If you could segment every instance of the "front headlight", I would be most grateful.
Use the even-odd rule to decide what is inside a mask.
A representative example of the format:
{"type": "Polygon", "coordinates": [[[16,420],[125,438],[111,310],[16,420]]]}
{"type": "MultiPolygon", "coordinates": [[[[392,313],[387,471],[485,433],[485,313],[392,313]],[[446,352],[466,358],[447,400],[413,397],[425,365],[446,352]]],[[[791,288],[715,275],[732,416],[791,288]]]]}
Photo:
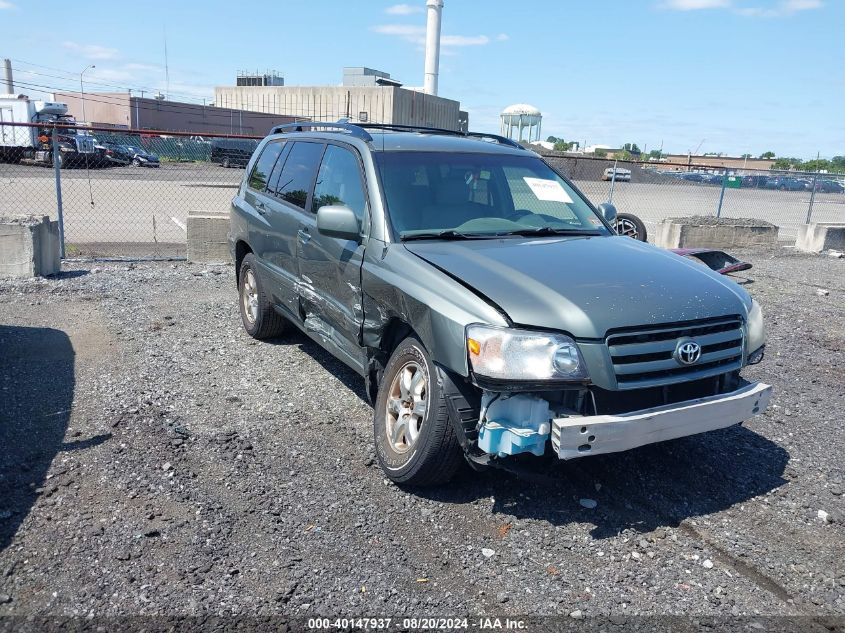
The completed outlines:
{"type": "Polygon", "coordinates": [[[466,331],[467,347],[473,372],[479,376],[501,380],[528,381],[584,381],[588,377],[585,365],[573,338],[561,334],[477,325],[469,325],[466,331]]]}
{"type": "Polygon", "coordinates": [[[764,345],[766,341],[766,334],[762,311],[759,304],[752,299],[752,304],[748,314],[747,327],[747,351],[750,356],[764,345]]]}

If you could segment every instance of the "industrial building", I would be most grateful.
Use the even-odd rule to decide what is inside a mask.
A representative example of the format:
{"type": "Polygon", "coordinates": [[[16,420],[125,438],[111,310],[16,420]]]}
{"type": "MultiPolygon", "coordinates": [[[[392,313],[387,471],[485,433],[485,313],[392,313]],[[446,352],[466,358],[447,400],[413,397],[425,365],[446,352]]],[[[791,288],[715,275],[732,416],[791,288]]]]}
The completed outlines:
{"type": "Polygon", "coordinates": [[[222,108],[229,108],[297,116],[317,121],[336,121],[342,117],[354,122],[371,122],[436,127],[452,130],[468,130],[468,114],[460,109],[460,102],[415,89],[403,88],[401,83],[385,72],[365,67],[345,67],[343,71],[343,80],[340,86],[239,85],[215,87],[215,106],[222,108]]]}
{"type": "Polygon", "coordinates": [[[439,62],[443,0],[426,0],[427,18],[423,88],[406,88],[388,73],[368,67],[347,67],[343,69],[342,83],[338,86],[285,86],[283,78],[271,73],[260,76],[238,75],[235,86],[220,86],[215,88],[215,106],[222,108],[229,108],[302,117],[317,121],[336,121],[342,118],[355,122],[363,122],[436,127],[451,130],[468,131],[468,113],[460,110],[460,102],[438,96],[439,62]]]}
{"type": "Polygon", "coordinates": [[[85,91],[84,98],[80,92],[54,92],[53,100],[68,104],[70,113],[80,122],[93,126],[156,130],[205,134],[226,134],[265,135],[275,125],[293,122],[299,119],[281,114],[217,107],[210,105],[172,101],[161,98],[153,98],[133,95],[129,92],[89,92],[85,91]]]}

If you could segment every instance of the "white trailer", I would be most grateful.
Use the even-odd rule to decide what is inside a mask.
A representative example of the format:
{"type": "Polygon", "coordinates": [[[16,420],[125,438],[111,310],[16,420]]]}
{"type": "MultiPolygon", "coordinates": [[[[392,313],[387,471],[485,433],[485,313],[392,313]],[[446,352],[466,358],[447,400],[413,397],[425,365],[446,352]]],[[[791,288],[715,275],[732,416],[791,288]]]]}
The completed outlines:
{"type": "MultiPolygon", "coordinates": [[[[25,160],[48,165],[53,164],[52,129],[51,124],[75,125],[75,119],[68,114],[68,106],[64,103],[29,99],[26,95],[7,95],[0,95],[0,160],[8,162],[18,162],[25,160]],[[11,123],[45,124],[29,127],[25,126],[7,125],[11,123]]],[[[60,129],[57,133],[60,165],[76,162],[82,163],[88,160],[92,164],[97,164],[98,154],[91,136],[78,135],[75,129],[60,129]]]]}

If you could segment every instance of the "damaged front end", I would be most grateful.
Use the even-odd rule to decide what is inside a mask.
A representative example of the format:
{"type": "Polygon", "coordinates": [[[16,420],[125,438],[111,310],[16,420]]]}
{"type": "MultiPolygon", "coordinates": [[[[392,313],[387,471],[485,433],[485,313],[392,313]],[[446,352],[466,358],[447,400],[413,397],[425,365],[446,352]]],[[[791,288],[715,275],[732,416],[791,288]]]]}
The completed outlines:
{"type": "MultiPolygon", "coordinates": [[[[749,340],[761,349],[759,337],[750,336],[739,320],[722,319],[676,328],[654,328],[649,331],[612,335],[599,345],[606,351],[608,364],[617,372],[612,388],[603,388],[590,379],[588,368],[578,344],[570,337],[558,333],[476,325],[467,326],[467,347],[471,374],[469,391],[481,395],[474,397],[463,388],[463,395],[450,401],[451,414],[460,424],[461,443],[471,462],[496,465],[511,456],[526,453],[541,456],[550,452],[564,460],[591,455],[623,451],[649,444],[732,426],[766,410],[771,397],[771,386],[742,380],[738,372],[755,355],[746,353],[749,340]],[[682,354],[697,348],[698,357],[686,366],[682,354]]],[[[596,352],[585,345],[585,353],[592,358],[596,352]]]]}

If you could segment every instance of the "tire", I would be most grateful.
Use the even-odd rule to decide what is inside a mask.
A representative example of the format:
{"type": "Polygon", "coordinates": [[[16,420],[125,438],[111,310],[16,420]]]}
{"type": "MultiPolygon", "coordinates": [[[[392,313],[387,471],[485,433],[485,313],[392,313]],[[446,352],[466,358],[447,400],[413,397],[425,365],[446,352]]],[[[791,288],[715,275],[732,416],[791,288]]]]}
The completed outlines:
{"type": "Polygon", "coordinates": [[[412,486],[429,486],[445,483],[453,477],[464,460],[437,377],[435,368],[426,349],[416,337],[411,336],[403,340],[393,352],[384,371],[374,409],[374,443],[379,464],[387,477],[396,483],[412,486]],[[420,416],[414,416],[414,409],[422,403],[424,410],[420,416]],[[415,407],[402,406],[401,401],[407,397],[407,404],[415,403],[415,407]],[[407,376],[406,388],[401,386],[407,376]]]}
{"type": "Polygon", "coordinates": [[[224,157],[220,165],[224,168],[228,168],[231,166],[229,157],[224,157]]]}
{"type": "Polygon", "coordinates": [[[260,340],[279,336],[285,329],[285,319],[275,311],[268,299],[259,276],[255,258],[252,253],[248,253],[242,261],[238,280],[238,298],[239,308],[244,328],[251,337],[260,340]]]}
{"type": "Polygon", "coordinates": [[[139,159],[135,158],[131,161],[131,164],[135,167],[139,167],[141,166],[141,162],[139,159]]]}
{"type": "Polygon", "coordinates": [[[617,234],[624,235],[643,242],[647,242],[647,230],[641,219],[632,214],[621,213],[617,215],[616,226],[617,234]]]}

